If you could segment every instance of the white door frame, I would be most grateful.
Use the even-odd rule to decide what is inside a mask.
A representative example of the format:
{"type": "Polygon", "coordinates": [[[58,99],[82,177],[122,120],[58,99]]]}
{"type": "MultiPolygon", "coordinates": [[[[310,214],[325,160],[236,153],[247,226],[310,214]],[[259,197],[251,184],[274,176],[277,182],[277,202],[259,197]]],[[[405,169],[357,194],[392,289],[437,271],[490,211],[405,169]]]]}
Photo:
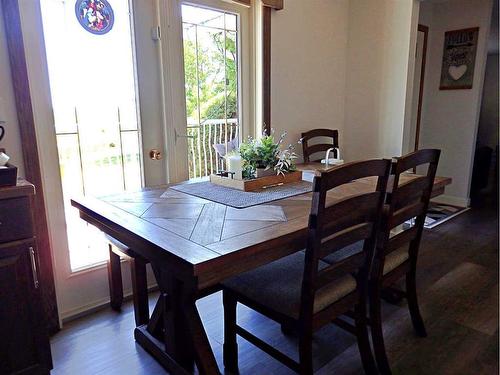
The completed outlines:
{"type": "Polygon", "coordinates": [[[161,47],[159,56],[161,63],[161,75],[163,86],[162,96],[164,105],[166,150],[168,168],[168,182],[175,182],[188,180],[188,160],[181,155],[187,155],[187,143],[185,138],[176,138],[175,134],[182,135],[186,132],[186,110],[185,97],[182,34],[181,11],[179,0],[165,1],[155,0],[158,5],[158,14],[161,33],[161,47]]]}
{"type": "Polygon", "coordinates": [[[165,158],[166,148],[166,120],[164,112],[163,87],[161,79],[162,70],[161,55],[162,45],[155,33],[159,26],[159,0],[129,0],[132,5],[132,34],[134,46],[134,56],[138,98],[139,102],[138,109],[138,116],[140,120],[140,130],[142,142],[144,183],[145,186],[155,186],[167,183],[169,178],[167,158],[165,158]],[[152,148],[159,150],[163,156],[161,160],[154,160],[149,157],[149,152],[152,148]]]}

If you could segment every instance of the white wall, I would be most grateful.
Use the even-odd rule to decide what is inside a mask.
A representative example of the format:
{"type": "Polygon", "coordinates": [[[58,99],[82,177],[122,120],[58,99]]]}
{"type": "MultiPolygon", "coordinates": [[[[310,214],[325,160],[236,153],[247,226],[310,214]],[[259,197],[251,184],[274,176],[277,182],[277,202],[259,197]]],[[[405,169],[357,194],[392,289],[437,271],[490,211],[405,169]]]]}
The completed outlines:
{"type": "Polygon", "coordinates": [[[438,175],[453,177],[453,183],[446,189],[446,195],[443,200],[460,205],[468,205],[473,156],[474,152],[486,57],[487,38],[489,29],[492,4],[491,0],[454,0],[449,2],[435,3],[421,2],[421,22],[429,27],[429,35],[426,71],[425,76],[420,141],[420,148],[438,148],[442,150],[438,171],[438,175]],[[439,90],[442,57],[445,31],[466,28],[480,26],[474,77],[473,88],[468,90],[439,90]]]}
{"type": "Polygon", "coordinates": [[[273,13],[272,18],[272,92],[271,96],[272,108],[271,118],[272,126],[277,133],[285,129],[288,133],[287,142],[296,144],[296,150],[301,154],[301,147],[297,143],[301,132],[316,128],[327,128],[338,129],[340,133],[340,145],[343,149],[344,102],[348,15],[349,0],[286,0],[284,9],[273,13]]]}
{"type": "Polygon", "coordinates": [[[479,124],[477,138],[477,147],[487,146],[493,149],[498,145],[499,137],[499,53],[495,54],[489,54],[487,58],[481,107],[479,124]]]}
{"type": "Polygon", "coordinates": [[[22,153],[22,148],[14,96],[11,75],[8,53],[4,28],[4,22],[1,1],[0,4],[0,85],[0,119],[7,122],[3,125],[6,131],[6,135],[0,143],[0,147],[6,149],[8,154],[11,158],[10,162],[18,167],[18,174],[24,177],[24,165],[22,153]]]}
{"type": "Polygon", "coordinates": [[[344,152],[346,159],[351,160],[376,157],[389,157],[400,155],[403,149],[403,124],[411,118],[405,107],[407,101],[411,102],[412,91],[408,85],[412,86],[413,64],[409,65],[410,45],[414,46],[416,33],[415,16],[419,8],[414,1],[382,0],[378,1],[360,0],[351,0],[349,12],[347,66],[347,83],[345,93],[345,119],[344,132],[346,148],[344,152]]]}

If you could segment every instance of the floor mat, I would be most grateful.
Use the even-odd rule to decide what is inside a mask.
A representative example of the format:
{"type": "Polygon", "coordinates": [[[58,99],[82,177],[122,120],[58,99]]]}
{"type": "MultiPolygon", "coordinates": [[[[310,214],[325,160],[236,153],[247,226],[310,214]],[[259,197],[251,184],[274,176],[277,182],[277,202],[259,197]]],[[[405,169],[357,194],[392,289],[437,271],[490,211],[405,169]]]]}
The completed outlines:
{"type": "MultiPolygon", "coordinates": [[[[469,210],[469,207],[461,207],[434,202],[431,202],[429,206],[424,226],[427,229],[431,229],[447,221],[456,216],[469,210]]],[[[405,227],[410,227],[413,225],[414,219],[405,222],[405,227]]]]}

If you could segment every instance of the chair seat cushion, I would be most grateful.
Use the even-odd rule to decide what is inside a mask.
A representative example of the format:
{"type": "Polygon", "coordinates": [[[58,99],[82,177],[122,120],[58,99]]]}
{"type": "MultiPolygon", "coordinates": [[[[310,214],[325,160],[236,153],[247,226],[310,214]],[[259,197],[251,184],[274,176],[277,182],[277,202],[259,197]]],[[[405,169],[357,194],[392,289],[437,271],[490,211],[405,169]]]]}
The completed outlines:
{"type": "Polygon", "coordinates": [[[403,247],[394,251],[387,255],[386,254],[384,265],[384,272],[383,270],[384,275],[392,271],[409,259],[409,254],[407,248],[408,247],[403,247]]]}
{"type": "MultiPolygon", "coordinates": [[[[384,275],[390,272],[402,264],[409,259],[409,254],[406,246],[404,246],[386,255],[384,265],[384,269],[383,273],[384,275]]],[[[324,258],[323,260],[328,263],[331,264],[338,262],[346,257],[351,256],[357,253],[362,251],[363,241],[359,241],[336,252],[324,258]]]]}
{"type": "MultiPolygon", "coordinates": [[[[305,252],[301,251],[291,255],[255,269],[229,279],[222,283],[223,287],[252,301],[267,308],[295,319],[299,317],[301,298],[301,292],[305,258],[305,252]]],[[[350,274],[340,277],[325,287],[316,292],[314,307],[314,312],[320,311],[354,291],[356,287],[356,280],[350,274]]],[[[323,269],[329,265],[320,261],[318,269],[323,269]]]]}

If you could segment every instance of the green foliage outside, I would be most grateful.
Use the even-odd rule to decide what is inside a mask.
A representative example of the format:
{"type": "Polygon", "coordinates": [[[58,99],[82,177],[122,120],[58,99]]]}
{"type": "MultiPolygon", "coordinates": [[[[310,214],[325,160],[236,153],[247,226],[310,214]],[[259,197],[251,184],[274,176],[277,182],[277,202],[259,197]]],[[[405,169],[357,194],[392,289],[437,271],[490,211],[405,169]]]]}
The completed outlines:
{"type": "Polygon", "coordinates": [[[237,48],[235,32],[212,29],[203,28],[189,25],[185,26],[184,47],[185,82],[187,118],[202,122],[208,119],[237,118],[237,48]],[[198,49],[196,43],[196,32],[198,36],[198,49]],[[226,52],[224,57],[224,47],[226,52]],[[188,28],[192,29],[186,32],[188,28]]]}
{"type": "Polygon", "coordinates": [[[186,104],[188,126],[199,125],[203,126],[189,129],[188,134],[195,137],[189,143],[189,170],[190,178],[207,175],[216,171],[218,163],[212,144],[228,141],[236,135],[235,125],[225,125],[223,120],[238,118],[238,83],[237,50],[236,33],[231,31],[225,31],[213,28],[201,27],[185,24],[184,29],[184,60],[186,104]],[[203,125],[205,120],[221,119],[221,124],[203,125]]]}

